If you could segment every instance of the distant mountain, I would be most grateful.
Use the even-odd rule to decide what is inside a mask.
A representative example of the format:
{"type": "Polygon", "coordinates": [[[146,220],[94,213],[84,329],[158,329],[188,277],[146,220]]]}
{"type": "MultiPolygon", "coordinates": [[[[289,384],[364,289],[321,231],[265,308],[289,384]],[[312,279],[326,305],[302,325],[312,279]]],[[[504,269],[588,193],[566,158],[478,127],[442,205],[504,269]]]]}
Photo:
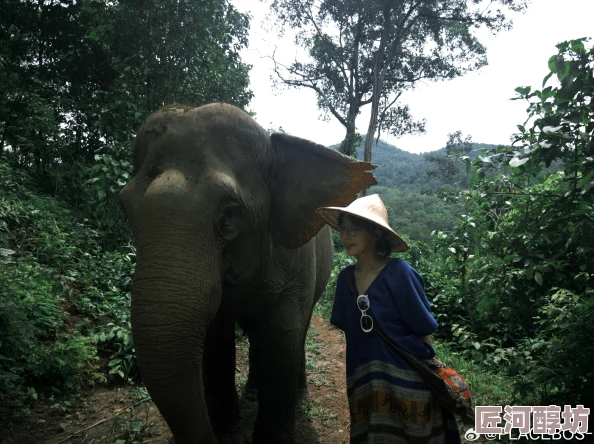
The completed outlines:
{"type": "MultiPolygon", "coordinates": [[[[442,188],[445,184],[439,177],[427,175],[429,171],[435,169],[435,165],[426,160],[425,154],[445,155],[445,148],[427,153],[418,154],[407,152],[381,140],[377,144],[373,141],[371,162],[378,167],[373,172],[378,181],[378,186],[392,188],[426,190],[436,190],[442,188]]],[[[480,144],[473,144],[473,150],[470,155],[472,159],[480,153],[476,150],[494,147],[498,145],[480,144]]],[[[365,136],[363,136],[363,141],[356,151],[358,159],[363,160],[365,136]]],[[[330,147],[336,149],[340,145],[336,144],[330,147]]]]}
{"type": "MultiPolygon", "coordinates": [[[[379,194],[387,207],[391,226],[399,233],[410,239],[424,241],[428,240],[433,230],[451,230],[453,219],[452,208],[441,199],[435,192],[447,186],[443,179],[437,175],[428,173],[436,168],[435,164],[426,160],[426,153],[420,154],[411,153],[397,148],[390,144],[380,140],[376,145],[375,140],[372,147],[372,163],[378,167],[373,172],[378,181],[378,185],[371,188],[370,192],[379,194]]],[[[485,144],[473,144],[473,151],[469,154],[472,159],[479,154],[476,150],[498,146],[485,144]]],[[[357,151],[357,159],[363,159],[364,139],[357,151]]],[[[445,147],[430,153],[445,156],[445,147]]],[[[330,147],[337,150],[338,144],[330,147]]]]}

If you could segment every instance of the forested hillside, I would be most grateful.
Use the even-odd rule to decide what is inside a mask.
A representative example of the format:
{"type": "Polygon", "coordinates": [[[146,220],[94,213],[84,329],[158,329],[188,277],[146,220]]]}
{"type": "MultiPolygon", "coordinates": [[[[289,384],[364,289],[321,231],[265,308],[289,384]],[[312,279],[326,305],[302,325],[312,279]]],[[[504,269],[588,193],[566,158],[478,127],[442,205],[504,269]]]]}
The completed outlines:
{"type": "MultiPolygon", "coordinates": [[[[424,154],[419,154],[411,153],[395,147],[381,140],[376,143],[373,141],[372,161],[377,167],[374,171],[379,186],[391,188],[413,190],[434,190],[438,189],[443,185],[443,181],[437,176],[428,174],[432,168],[432,164],[427,161],[424,154]]],[[[363,135],[361,145],[356,149],[358,159],[363,159],[363,151],[365,140],[363,135]]],[[[441,154],[443,150],[435,152],[441,154]]]]}
{"type": "MultiPolygon", "coordinates": [[[[391,226],[399,233],[409,239],[426,242],[431,240],[431,232],[452,229],[458,209],[446,201],[444,192],[454,190],[452,182],[441,172],[439,163],[431,161],[432,158],[443,159],[447,157],[445,148],[422,154],[416,154],[405,151],[380,140],[376,144],[374,140],[372,155],[372,163],[378,167],[373,171],[379,184],[371,188],[370,193],[377,192],[387,206],[391,226]]],[[[467,156],[472,159],[477,157],[481,151],[496,148],[494,145],[475,143],[467,156]]],[[[466,176],[466,168],[464,162],[456,160],[450,160],[458,179],[466,176]]],[[[365,136],[356,151],[358,159],[362,159],[365,136]]],[[[330,148],[337,149],[338,143],[330,148]]],[[[466,181],[463,186],[468,186],[466,181]]]]}

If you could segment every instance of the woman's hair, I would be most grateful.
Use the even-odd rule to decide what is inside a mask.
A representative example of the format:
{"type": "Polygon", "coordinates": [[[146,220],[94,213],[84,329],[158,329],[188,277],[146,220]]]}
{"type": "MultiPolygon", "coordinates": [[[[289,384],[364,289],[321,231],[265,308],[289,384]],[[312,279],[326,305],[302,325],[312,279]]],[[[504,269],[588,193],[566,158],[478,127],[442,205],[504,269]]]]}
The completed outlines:
{"type": "MultiPolygon", "coordinates": [[[[388,238],[388,233],[378,225],[372,222],[350,214],[348,215],[352,223],[355,227],[363,229],[373,236],[375,235],[375,230],[379,229],[381,233],[380,238],[376,241],[375,248],[377,253],[382,256],[387,257],[389,256],[392,250],[392,246],[390,241],[388,238]]],[[[340,212],[338,218],[338,225],[341,226],[343,222],[345,213],[340,212]]]]}

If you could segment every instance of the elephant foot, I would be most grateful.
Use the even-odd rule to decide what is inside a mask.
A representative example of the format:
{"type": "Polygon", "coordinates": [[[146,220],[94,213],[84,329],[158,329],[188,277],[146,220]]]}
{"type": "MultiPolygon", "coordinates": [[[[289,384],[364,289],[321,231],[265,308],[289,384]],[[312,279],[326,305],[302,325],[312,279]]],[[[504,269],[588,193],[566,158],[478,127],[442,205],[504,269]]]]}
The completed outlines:
{"type": "Polygon", "coordinates": [[[271,431],[267,431],[263,433],[256,428],[252,437],[251,444],[297,444],[293,427],[289,427],[282,430],[271,431]]]}
{"type": "Polygon", "coordinates": [[[217,444],[246,444],[246,437],[242,430],[241,417],[238,409],[235,413],[229,411],[217,416],[211,416],[211,423],[216,439],[217,444]]]}
{"type": "MultiPolygon", "coordinates": [[[[215,443],[214,439],[219,439],[214,437],[214,435],[210,434],[210,438],[208,437],[203,440],[200,441],[200,444],[204,443],[205,444],[217,444],[223,441],[216,441],[215,443]]],[[[176,439],[172,436],[168,441],[168,444],[176,444],[178,443],[176,439]]],[[[237,440],[239,441],[233,441],[238,443],[245,444],[249,444],[251,443],[245,441],[241,441],[237,440]]],[[[231,443],[232,441],[224,441],[231,443]]]]}
{"type": "MultiPolygon", "coordinates": [[[[253,402],[254,401],[258,401],[258,389],[250,387],[246,384],[242,390],[242,399],[253,402]]],[[[307,389],[301,389],[298,394],[297,403],[300,406],[305,407],[309,406],[311,402],[311,398],[307,389]]]]}
{"type": "Polygon", "coordinates": [[[243,388],[242,391],[242,397],[244,400],[251,401],[257,401],[258,399],[258,389],[251,386],[246,383],[243,388]]]}
{"type": "Polygon", "coordinates": [[[298,394],[298,398],[297,402],[298,406],[303,407],[305,408],[309,406],[311,402],[311,398],[309,394],[307,389],[301,389],[298,394]]]}
{"type": "Polygon", "coordinates": [[[246,444],[250,441],[246,435],[241,431],[240,427],[235,428],[235,429],[216,434],[217,444],[246,444]]]}

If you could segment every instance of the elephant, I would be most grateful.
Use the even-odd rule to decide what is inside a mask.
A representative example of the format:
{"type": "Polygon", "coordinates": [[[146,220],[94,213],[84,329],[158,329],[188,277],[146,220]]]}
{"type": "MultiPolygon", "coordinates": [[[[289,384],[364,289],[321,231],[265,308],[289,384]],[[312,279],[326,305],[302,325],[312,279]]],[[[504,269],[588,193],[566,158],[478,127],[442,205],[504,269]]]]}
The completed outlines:
{"type": "Polygon", "coordinates": [[[319,206],[346,205],[355,199],[358,191],[377,183],[371,171],[374,167],[307,140],[284,134],[269,134],[246,112],[230,104],[214,103],[198,107],[168,105],[151,114],[140,128],[133,143],[134,175],[118,196],[132,232],[137,253],[131,304],[131,322],[138,366],[143,382],[178,444],[243,442],[239,422],[239,402],[235,382],[235,322],[248,333],[250,345],[250,373],[257,373],[258,411],[252,437],[253,444],[295,442],[295,415],[299,388],[305,380],[304,344],[314,305],[326,286],[334,262],[330,230],[314,211],[319,206]]]}

